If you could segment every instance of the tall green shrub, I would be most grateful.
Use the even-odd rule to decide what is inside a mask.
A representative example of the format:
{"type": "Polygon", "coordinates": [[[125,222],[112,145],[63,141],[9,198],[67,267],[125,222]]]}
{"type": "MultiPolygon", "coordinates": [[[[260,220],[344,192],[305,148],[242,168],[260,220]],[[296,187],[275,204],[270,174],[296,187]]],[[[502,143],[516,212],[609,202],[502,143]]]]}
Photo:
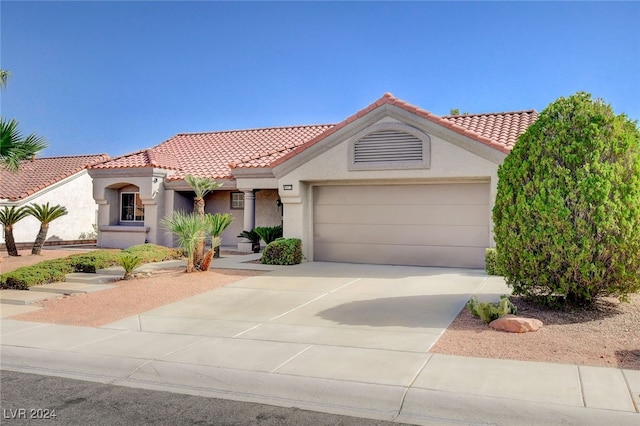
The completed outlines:
{"type": "Polygon", "coordinates": [[[622,115],[615,115],[611,107],[601,100],[592,100],[591,95],[581,92],[567,98],[560,98],[542,111],[537,121],[523,134],[498,170],[499,183],[493,215],[498,263],[514,293],[533,297],[545,304],[589,304],[598,297],[607,295],[622,297],[640,289],[640,132],[635,122],[622,115]]]}

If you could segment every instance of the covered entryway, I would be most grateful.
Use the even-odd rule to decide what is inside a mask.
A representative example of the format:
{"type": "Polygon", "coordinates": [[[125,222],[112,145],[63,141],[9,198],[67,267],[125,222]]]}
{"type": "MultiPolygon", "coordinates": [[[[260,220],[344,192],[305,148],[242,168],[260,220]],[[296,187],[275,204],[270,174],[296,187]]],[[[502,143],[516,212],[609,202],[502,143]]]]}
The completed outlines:
{"type": "Polygon", "coordinates": [[[314,260],[320,261],[403,265],[484,268],[485,249],[490,246],[490,188],[488,183],[439,183],[414,185],[359,185],[315,186],[314,191],[314,232],[314,260]]]}

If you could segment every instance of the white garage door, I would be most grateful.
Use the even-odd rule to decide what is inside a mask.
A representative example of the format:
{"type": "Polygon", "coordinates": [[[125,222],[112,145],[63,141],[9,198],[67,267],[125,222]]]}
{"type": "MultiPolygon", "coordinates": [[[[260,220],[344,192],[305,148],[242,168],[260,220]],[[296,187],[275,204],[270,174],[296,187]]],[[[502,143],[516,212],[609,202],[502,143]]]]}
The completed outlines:
{"type": "Polygon", "coordinates": [[[314,187],[314,260],[318,261],[477,268],[484,268],[485,248],[489,246],[490,200],[489,183],[467,183],[463,184],[324,186],[314,187]]]}

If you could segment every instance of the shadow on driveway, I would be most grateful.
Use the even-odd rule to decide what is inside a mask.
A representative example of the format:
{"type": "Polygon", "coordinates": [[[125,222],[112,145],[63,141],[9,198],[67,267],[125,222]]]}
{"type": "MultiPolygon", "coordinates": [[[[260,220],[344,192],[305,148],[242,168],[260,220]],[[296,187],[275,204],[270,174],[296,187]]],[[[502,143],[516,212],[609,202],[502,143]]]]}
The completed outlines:
{"type": "Polygon", "coordinates": [[[383,327],[434,328],[446,328],[455,318],[466,303],[470,296],[465,294],[453,294],[449,295],[430,295],[380,298],[376,299],[348,302],[325,310],[318,313],[321,318],[345,325],[360,325],[376,327],[383,327]]]}

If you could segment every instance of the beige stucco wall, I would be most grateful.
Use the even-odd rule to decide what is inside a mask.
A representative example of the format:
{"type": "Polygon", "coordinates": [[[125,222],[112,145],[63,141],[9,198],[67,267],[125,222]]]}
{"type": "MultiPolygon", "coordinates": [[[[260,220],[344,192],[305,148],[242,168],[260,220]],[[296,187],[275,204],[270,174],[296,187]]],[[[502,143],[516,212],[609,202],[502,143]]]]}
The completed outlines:
{"type": "MultiPolygon", "coordinates": [[[[233,222],[222,235],[223,243],[224,246],[235,246],[242,240],[236,236],[243,231],[244,213],[244,209],[230,209],[230,193],[235,191],[214,191],[205,198],[205,211],[212,214],[219,213],[230,213],[234,218],[233,222]]],[[[262,189],[256,192],[256,226],[273,226],[280,225],[282,220],[280,212],[276,202],[278,198],[278,192],[274,189],[262,189]]]]}
{"type": "Polygon", "coordinates": [[[129,246],[146,242],[167,245],[171,245],[171,238],[159,224],[159,220],[164,217],[166,210],[166,195],[163,184],[167,171],[157,169],[143,168],[145,169],[119,170],[99,170],[91,171],[94,179],[93,190],[93,197],[99,207],[98,214],[98,247],[125,248],[129,246]],[[132,186],[138,187],[145,210],[144,224],[135,224],[139,229],[133,231],[131,224],[119,223],[120,193],[122,189],[132,186]]]}
{"type": "MultiPolygon", "coordinates": [[[[58,204],[66,207],[69,213],[51,222],[46,241],[65,240],[74,240],[79,239],[81,233],[93,233],[97,215],[97,205],[92,196],[92,179],[85,170],[43,190],[19,203],[17,205],[28,205],[32,203],[43,204],[48,203],[53,206],[58,204]]],[[[41,223],[29,215],[14,226],[14,237],[17,242],[34,242],[41,223]]],[[[0,242],[4,243],[4,233],[2,232],[0,242]]],[[[14,205],[14,203],[7,203],[7,205],[14,205]]]]}
{"type": "MultiPolygon", "coordinates": [[[[284,205],[284,236],[302,238],[304,253],[308,260],[313,260],[313,192],[311,188],[315,185],[340,184],[379,184],[392,183],[417,184],[451,182],[489,182],[491,195],[490,210],[493,206],[497,185],[497,167],[505,156],[498,151],[414,116],[409,124],[427,134],[430,139],[430,167],[426,169],[370,170],[349,170],[349,143],[363,130],[362,126],[351,131],[347,128],[334,137],[330,137],[292,159],[274,169],[278,182],[279,193],[284,205]],[[292,190],[284,190],[284,185],[292,185],[292,190]],[[327,149],[322,144],[335,145],[327,149]]],[[[384,117],[368,124],[388,122],[401,122],[398,118],[384,117]]]]}

